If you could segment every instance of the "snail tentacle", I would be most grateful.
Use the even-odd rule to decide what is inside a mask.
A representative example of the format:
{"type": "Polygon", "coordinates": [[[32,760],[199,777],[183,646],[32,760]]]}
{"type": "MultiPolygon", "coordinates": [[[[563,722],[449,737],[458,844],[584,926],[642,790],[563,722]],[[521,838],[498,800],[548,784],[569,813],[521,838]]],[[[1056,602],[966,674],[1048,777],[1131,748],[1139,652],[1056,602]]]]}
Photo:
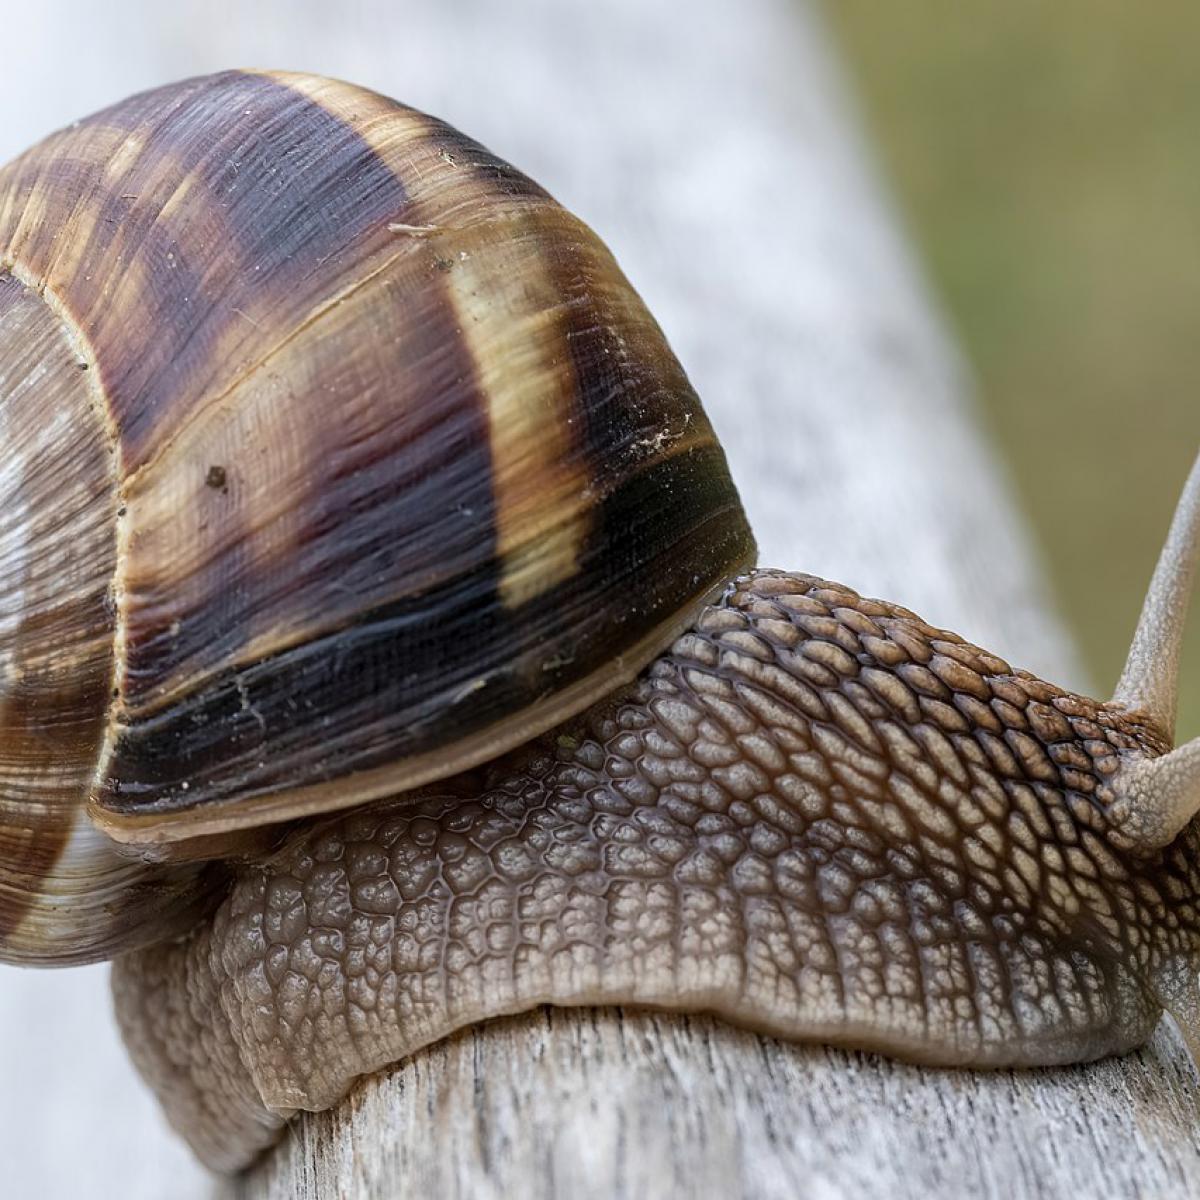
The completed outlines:
{"type": "MultiPolygon", "coordinates": [[[[1180,659],[1197,562],[1200,557],[1200,456],[1188,477],[1150,584],[1128,657],[1112,702],[1154,725],[1171,744],[1176,721],[1180,659]]],[[[1200,739],[1195,739],[1158,758],[1128,760],[1115,780],[1112,812],[1130,846],[1148,852],[1167,846],[1200,810],[1200,739]]]]}
{"type": "Polygon", "coordinates": [[[1200,557],[1200,459],[1198,455],[1185,484],[1148,590],[1123,671],[1111,702],[1128,709],[1143,711],[1170,740],[1173,734],[1177,710],[1179,664],[1197,562],[1200,557]]]}

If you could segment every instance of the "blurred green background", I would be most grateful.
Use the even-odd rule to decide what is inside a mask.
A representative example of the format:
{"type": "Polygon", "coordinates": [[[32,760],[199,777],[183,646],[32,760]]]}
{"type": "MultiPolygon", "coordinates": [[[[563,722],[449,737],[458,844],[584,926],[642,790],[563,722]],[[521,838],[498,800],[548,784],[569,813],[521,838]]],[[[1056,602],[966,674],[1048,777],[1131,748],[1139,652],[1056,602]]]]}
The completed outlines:
{"type": "MultiPolygon", "coordinates": [[[[1145,588],[1180,487],[1200,441],[1200,5],[1177,0],[1141,5],[1093,0],[974,0],[914,0],[893,6],[873,0],[832,0],[825,8],[853,77],[873,140],[944,307],[974,367],[986,416],[1040,542],[1062,611],[1079,640],[1097,688],[1107,696],[1118,675],[1145,588]]],[[[1179,734],[1200,734],[1200,601],[1184,665],[1179,734]]]]}

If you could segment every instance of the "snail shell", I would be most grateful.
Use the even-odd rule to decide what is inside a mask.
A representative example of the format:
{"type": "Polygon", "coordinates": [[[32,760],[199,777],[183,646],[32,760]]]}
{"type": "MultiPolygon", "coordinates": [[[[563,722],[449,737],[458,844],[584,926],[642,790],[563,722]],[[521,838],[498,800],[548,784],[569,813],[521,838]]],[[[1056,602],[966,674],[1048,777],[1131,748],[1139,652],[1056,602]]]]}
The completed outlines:
{"type": "Polygon", "coordinates": [[[0,171],[0,928],[0,959],[79,962],[167,936],[194,917],[216,869],[197,862],[147,863],[234,850],[253,828],[394,793],[493,757],[556,723],[636,674],[755,553],[751,535],[710,423],[659,329],[598,238],[526,177],[444,124],[367,91],[302,74],[230,72],[143,93],[51,137],[0,171]]]}

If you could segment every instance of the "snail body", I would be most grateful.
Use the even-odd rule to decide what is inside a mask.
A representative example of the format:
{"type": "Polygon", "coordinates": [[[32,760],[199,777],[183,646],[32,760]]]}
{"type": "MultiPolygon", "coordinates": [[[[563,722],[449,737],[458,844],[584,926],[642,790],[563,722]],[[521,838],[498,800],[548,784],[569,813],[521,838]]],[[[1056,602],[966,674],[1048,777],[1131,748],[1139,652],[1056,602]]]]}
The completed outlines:
{"type": "Polygon", "coordinates": [[[1141,1044],[1166,1008],[1198,1042],[1200,749],[1171,746],[1179,640],[1200,529],[1200,467],[1185,490],[1116,698],[1105,705],[1045,683],[903,609],[810,576],[754,569],[754,541],[709,421],[657,326],[596,236],[519,172],[443,124],[367,91],[305,75],[231,72],[145,93],[55,135],[0,172],[0,960],[61,963],[115,956],[116,1007],[129,1048],[177,1126],[212,1166],[236,1169],[271,1141],[289,1112],[333,1104],[357,1079],[470,1022],[542,1004],[630,1003],[707,1011],[787,1037],[829,1040],[933,1063],[987,1066],[1081,1061],[1141,1044]]]}

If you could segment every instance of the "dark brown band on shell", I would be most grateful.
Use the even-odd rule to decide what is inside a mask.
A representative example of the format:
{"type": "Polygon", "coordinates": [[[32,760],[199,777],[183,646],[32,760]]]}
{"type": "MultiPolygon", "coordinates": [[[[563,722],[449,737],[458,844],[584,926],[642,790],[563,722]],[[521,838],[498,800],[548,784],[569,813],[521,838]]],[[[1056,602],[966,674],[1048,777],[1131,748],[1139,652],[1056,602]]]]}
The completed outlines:
{"type": "Polygon", "coordinates": [[[659,330],[597,238],[521,174],[448,127],[368,92],[310,77],[228,73],[139,96],[57,135],[0,173],[0,253],[54,291],[93,347],[117,438],[129,532],[118,557],[118,690],[96,792],[97,818],[120,839],[159,841],[261,821],[266,799],[271,819],[289,815],[288,794],[306,793],[305,808],[348,804],[416,782],[402,756],[422,758],[425,778],[495,753],[553,723],[635,672],[704,599],[753,558],[753,542],[712,428],[659,330]]]}

